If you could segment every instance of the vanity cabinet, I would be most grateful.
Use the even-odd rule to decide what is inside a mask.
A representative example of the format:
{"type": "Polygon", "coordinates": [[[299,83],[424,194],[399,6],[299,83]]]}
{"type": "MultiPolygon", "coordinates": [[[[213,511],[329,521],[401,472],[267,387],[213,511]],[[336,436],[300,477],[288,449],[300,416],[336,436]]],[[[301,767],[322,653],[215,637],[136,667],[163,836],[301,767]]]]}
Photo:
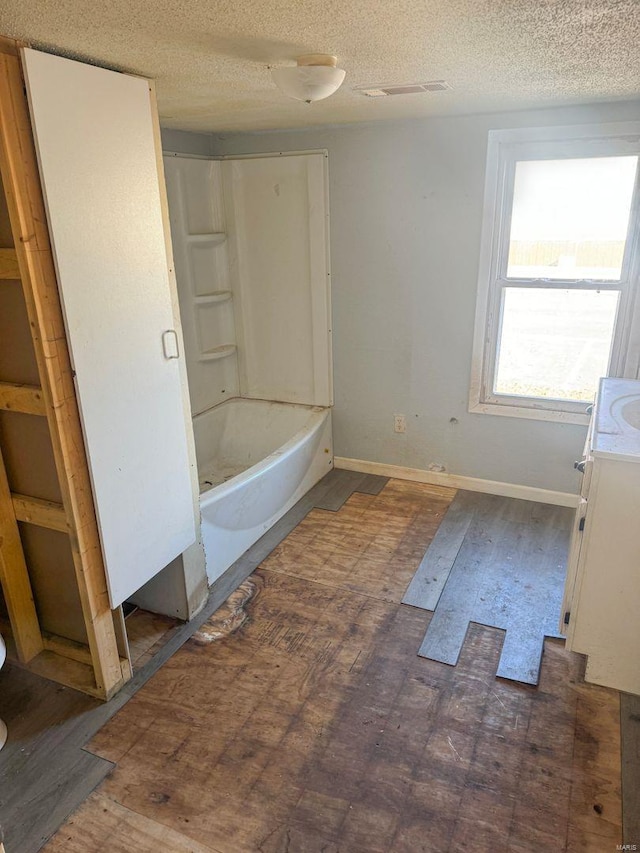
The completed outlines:
{"type": "Polygon", "coordinates": [[[569,559],[561,630],[566,632],[568,649],[587,655],[586,681],[640,695],[640,381],[603,378],[593,413],[583,460],[579,463],[583,473],[580,501],[576,513],[569,559]]]}

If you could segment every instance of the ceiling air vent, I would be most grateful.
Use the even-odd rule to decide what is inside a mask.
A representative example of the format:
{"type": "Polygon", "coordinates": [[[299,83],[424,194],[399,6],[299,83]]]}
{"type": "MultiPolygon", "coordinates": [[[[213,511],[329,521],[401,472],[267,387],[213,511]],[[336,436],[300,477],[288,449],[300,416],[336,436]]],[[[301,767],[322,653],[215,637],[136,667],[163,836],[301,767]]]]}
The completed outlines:
{"type": "Polygon", "coordinates": [[[375,98],[397,95],[420,94],[427,92],[436,92],[449,90],[451,87],[445,80],[434,80],[420,83],[383,85],[375,86],[366,86],[356,87],[355,90],[368,97],[375,98]]]}

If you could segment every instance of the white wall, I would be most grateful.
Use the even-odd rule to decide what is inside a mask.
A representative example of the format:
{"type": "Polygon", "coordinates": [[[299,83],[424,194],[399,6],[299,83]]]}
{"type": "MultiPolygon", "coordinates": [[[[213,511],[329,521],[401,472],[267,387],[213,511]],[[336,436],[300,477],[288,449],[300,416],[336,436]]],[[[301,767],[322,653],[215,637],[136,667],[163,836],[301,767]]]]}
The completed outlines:
{"type": "Polygon", "coordinates": [[[162,146],[164,152],[173,152],[187,154],[208,156],[211,153],[212,137],[208,135],[181,131],[177,130],[162,129],[162,146]]]}
{"type": "MultiPolygon", "coordinates": [[[[336,455],[419,468],[440,463],[451,473],[575,493],[579,483],[572,464],[581,454],[586,428],[572,425],[468,413],[467,409],[488,129],[635,119],[640,116],[640,102],[549,110],[323,128],[305,131],[212,135],[209,140],[212,155],[325,148],[329,150],[335,403],[334,418],[334,447],[336,455]],[[407,434],[393,433],[393,413],[407,414],[407,434]]],[[[163,139],[166,149],[192,150],[205,144],[203,137],[168,131],[163,139]]]]}

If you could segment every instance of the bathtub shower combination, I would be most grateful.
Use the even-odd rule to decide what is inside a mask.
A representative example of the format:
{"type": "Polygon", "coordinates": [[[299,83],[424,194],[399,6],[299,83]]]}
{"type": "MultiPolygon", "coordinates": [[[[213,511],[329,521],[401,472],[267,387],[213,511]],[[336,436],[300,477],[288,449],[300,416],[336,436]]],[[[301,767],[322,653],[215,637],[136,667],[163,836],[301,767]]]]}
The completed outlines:
{"type": "Polygon", "coordinates": [[[331,461],[331,423],[328,409],[247,399],[233,399],[197,416],[194,420],[194,427],[201,492],[200,498],[202,533],[210,579],[216,579],[255,542],[329,470],[331,461]]]}
{"type": "Polygon", "coordinates": [[[214,582],[333,466],[331,419],[332,391],[326,152],[216,160],[166,154],[165,171],[200,484],[201,523],[209,581],[214,582]]]}

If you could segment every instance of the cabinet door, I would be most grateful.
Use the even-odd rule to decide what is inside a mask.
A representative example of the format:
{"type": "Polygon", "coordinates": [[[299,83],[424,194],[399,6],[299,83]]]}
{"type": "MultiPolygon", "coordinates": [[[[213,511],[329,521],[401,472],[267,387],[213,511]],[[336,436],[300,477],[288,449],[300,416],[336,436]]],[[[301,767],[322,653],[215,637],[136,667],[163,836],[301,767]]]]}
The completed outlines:
{"type": "Polygon", "coordinates": [[[561,610],[560,633],[567,636],[571,639],[575,622],[575,612],[573,616],[573,622],[571,621],[573,609],[575,605],[575,593],[581,564],[580,559],[583,537],[583,533],[587,508],[587,499],[581,498],[575,513],[570,547],[567,565],[567,570],[562,608],[561,610]]]}
{"type": "Polygon", "coordinates": [[[33,126],[87,451],[112,608],[117,606],[196,540],[183,393],[171,332],[174,321],[159,189],[154,117],[148,81],[28,49],[22,52],[33,126]]]}

